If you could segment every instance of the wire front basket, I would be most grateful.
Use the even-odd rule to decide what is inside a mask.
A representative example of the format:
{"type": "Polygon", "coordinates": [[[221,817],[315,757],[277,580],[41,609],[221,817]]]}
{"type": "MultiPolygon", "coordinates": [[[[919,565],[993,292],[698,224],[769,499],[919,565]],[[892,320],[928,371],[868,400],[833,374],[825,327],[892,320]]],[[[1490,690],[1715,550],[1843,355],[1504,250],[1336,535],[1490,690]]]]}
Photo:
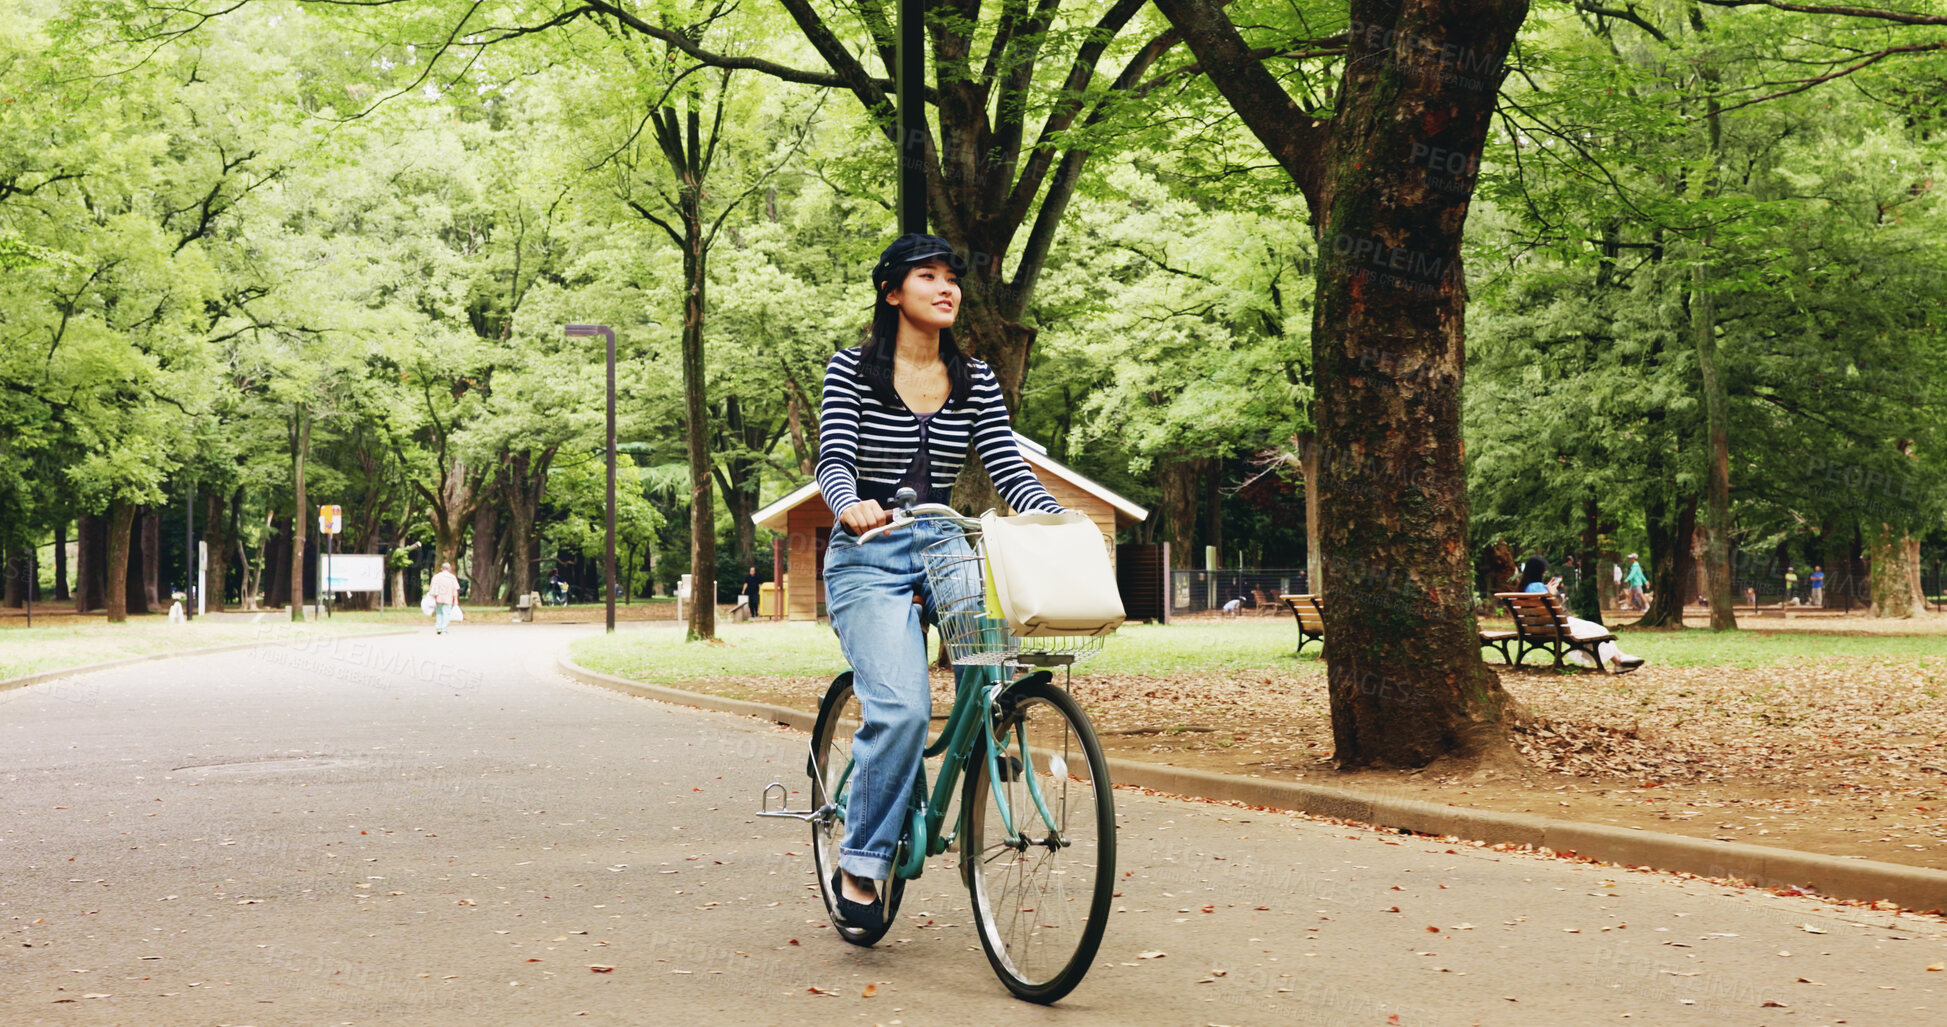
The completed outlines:
{"type": "MultiPolygon", "coordinates": [[[[964,535],[935,542],[923,549],[922,556],[935,606],[936,619],[954,665],[995,665],[1066,666],[1081,662],[1101,651],[1107,635],[1061,635],[1026,637],[1013,635],[1006,619],[987,615],[985,553],[979,528],[963,525],[964,535]]],[[[1113,546],[1113,540],[1105,535],[1105,545],[1113,546]]]]}

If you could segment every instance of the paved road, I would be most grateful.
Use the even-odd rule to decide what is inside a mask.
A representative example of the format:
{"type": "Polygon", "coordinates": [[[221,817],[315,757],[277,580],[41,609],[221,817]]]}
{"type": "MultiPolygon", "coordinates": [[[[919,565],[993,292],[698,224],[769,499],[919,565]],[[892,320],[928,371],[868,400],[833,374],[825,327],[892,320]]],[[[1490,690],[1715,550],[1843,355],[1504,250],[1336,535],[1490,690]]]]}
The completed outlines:
{"type": "Polygon", "coordinates": [[[989,974],[952,873],[934,872],[908,892],[906,922],[874,951],[842,945],[821,922],[803,829],[750,815],[763,784],[802,767],[803,736],[749,720],[644,702],[569,682],[552,672],[552,655],[584,628],[468,625],[441,639],[429,634],[163,661],[0,694],[0,1024],[625,1024],[854,1022],[896,1024],[1902,1024],[1947,1022],[1947,944],[1942,923],[1509,853],[1499,853],[1223,806],[1118,792],[1125,887],[1098,966],[1075,994],[1051,1010],[1012,1001],[989,974]]]}

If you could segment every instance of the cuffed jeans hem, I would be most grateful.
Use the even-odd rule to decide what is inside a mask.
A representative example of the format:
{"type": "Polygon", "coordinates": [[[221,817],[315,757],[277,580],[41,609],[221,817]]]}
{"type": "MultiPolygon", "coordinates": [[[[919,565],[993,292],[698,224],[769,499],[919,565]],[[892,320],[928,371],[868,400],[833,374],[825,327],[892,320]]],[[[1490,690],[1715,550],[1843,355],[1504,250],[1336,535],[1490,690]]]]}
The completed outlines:
{"type": "Polygon", "coordinates": [[[865,852],[841,848],[840,868],[856,879],[882,881],[890,879],[892,867],[890,858],[865,852]]]}

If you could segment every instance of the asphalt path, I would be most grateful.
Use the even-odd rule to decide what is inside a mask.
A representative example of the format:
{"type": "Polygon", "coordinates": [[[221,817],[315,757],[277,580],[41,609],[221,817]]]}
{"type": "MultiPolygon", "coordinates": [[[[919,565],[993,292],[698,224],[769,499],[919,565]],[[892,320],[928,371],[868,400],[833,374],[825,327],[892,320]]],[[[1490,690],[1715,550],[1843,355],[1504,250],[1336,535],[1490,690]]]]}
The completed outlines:
{"type": "Polygon", "coordinates": [[[947,856],[908,890],[902,923],[870,951],[840,943],[821,916],[804,827],[752,816],[766,782],[801,782],[805,736],[750,719],[648,702],[572,682],[553,672],[553,657],[585,627],[464,624],[449,635],[336,640],[147,663],[0,693],[0,1023],[145,1025],[867,1023],[900,1024],[1947,1024],[1947,952],[1943,921],[1413,837],[1245,808],[1118,791],[1121,891],[1098,963],[1076,993],[1050,1009],[1014,1001],[991,976],[947,856]]]}

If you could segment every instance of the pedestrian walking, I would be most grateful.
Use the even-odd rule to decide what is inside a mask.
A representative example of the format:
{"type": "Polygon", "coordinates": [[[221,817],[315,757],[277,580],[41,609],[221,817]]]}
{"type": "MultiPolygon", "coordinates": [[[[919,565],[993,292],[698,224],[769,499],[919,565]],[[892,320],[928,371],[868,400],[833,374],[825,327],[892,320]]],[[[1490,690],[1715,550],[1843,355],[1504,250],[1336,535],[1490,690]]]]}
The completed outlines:
{"type": "Polygon", "coordinates": [[[1628,590],[1628,598],[1631,608],[1638,611],[1646,611],[1648,604],[1644,594],[1644,588],[1647,584],[1647,579],[1640,565],[1637,554],[1632,553],[1627,556],[1629,565],[1623,581],[1628,590]]]}
{"type": "Polygon", "coordinates": [[[459,599],[459,581],[453,572],[451,562],[442,562],[440,571],[430,581],[429,592],[435,602],[435,627],[437,635],[446,633],[453,612],[457,607],[459,599]]]}
{"type": "Polygon", "coordinates": [[[761,584],[755,566],[749,566],[738,599],[738,607],[742,612],[744,620],[757,616],[759,609],[759,602],[761,594],[761,584]]]}

